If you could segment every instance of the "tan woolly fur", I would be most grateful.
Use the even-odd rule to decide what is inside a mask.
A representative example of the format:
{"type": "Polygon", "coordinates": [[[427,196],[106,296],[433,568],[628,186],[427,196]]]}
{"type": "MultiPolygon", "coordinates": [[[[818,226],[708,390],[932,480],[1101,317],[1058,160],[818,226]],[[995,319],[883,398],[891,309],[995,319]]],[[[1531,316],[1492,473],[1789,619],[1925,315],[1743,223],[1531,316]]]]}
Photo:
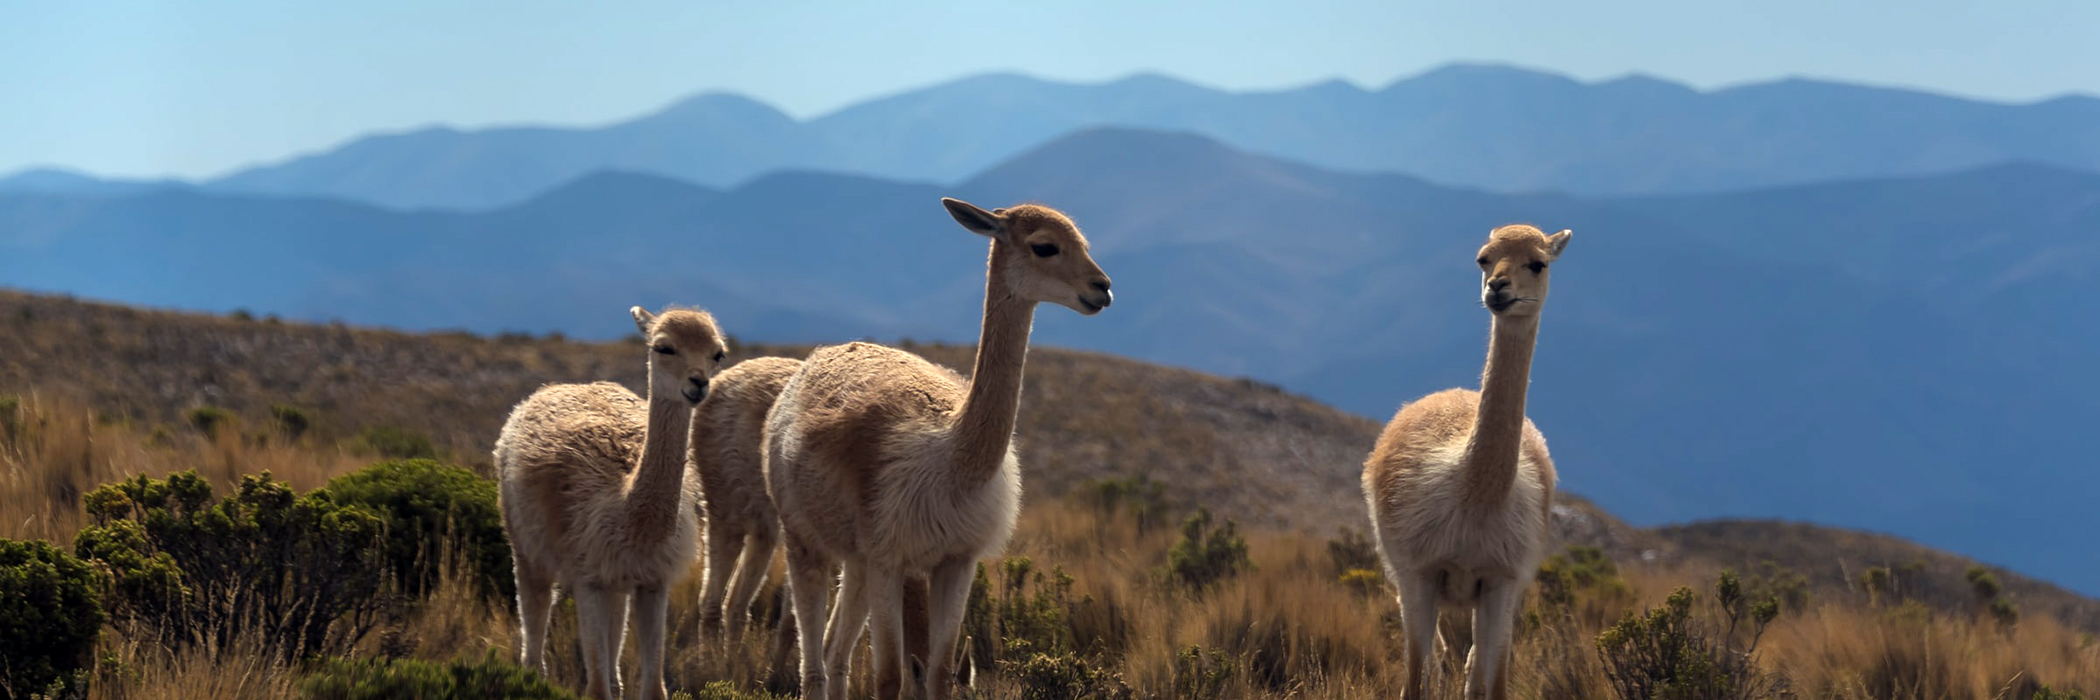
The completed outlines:
{"type": "Polygon", "coordinates": [[[781,537],[778,515],[765,486],[761,443],[767,413],[802,361],[788,358],[768,357],[743,361],[717,374],[708,397],[696,410],[693,417],[689,462],[701,485],[706,564],[701,601],[702,630],[734,637],[742,632],[753,599],[764,581],[781,537]]]}
{"type": "Polygon", "coordinates": [[[693,562],[699,536],[692,484],[686,475],[686,447],[693,408],[702,401],[726,351],[726,341],[712,317],[703,311],[670,309],[658,316],[636,306],[629,311],[648,343],[648,395],[646,399],[613,382],[545,385],[513,409],[493,449],[504,523],[512,547],[522,635],[521,664],[544,672],[543,653],[556,588],[575,599],[588,698],[620,698],[618,661],[631,605],[640,659],[641,698],[666,698],[663,668],[668,588],[693,562]]]}
{"type": "Polygon", "coordinates": [[[1482,302],[1492,313],[1488,358],[1480,390],[1450,389],[1428,395],[1401,408],[1382,433],[1365,464],[1362,478],[1376,542],[1401,608],[1408,683],[1401,697],[1416,700],[1430,697],[1437,665],[1430,652],[1437,641],[1437,615],[1443,606],[1472,609],[1474,645],[1466,663],[1465,698],[1506,699],[1512,634],[1521,600],[1545,554],[1555,473],[1543,436],[1524,414],[1530,367],[1552,266],[1572,238],[1569,230],[1548,236],[1532,226],[1510,225],[1494,230],[1476,258],[1482,273],[1482,302]]]}
{"type": "Polygon", "coordinates": [[[795,621],[800,631],[803,698],[843,698],[851,655],[864,626],[872,630],[878,697],[909,696],[944,698],[950,694],[957,635],[976,562],[1003,550],[1011,536],[1020,504],[1021,480],[1012,442],[1027,346],[1036,303],[1056,303],[1090,316],[1111,304],[1110,280],[1090,257],[1087,240],[1070,218],[1050,207],[1031,204],[989,211],[955,199],[942,200],[950,215],[965,228],[991,239],[981,336],[970,381],[906,351],[861,342],[820,348],[810,355],[782,392],[768,417],[765,435],[767,485],[783,521],[795,621]],[[925,610],[908,609],[907,582],[924,576],[925,610]],[[905,627],[925,630],[925,658],[919,656],[905,627]],[[834,567],[840,570],[836,609],[826,609],[834,567]]]}

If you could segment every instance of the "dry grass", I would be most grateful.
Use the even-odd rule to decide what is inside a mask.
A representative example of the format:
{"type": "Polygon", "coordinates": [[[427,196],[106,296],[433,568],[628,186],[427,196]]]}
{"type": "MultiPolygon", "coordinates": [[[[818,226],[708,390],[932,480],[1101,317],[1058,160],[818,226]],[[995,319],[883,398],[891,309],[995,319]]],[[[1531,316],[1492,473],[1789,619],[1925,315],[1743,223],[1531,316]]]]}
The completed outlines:
{"type": "MultiPolygon", "coordinates": [[[[1127,646],[1102,662],[1142,697],[1173,696],[1176,654],[1190,644],[1225,653],[1235,667],[1223,695],[1240,698],[1371,698],[1388,696],[1400,684],[1395,607],[1384,591],[1366,592],[1337,579],[1323,540],[1291,532],[1258,532],[1248,536],[1254,568],[1201,596],[1169,585],[1161,569],[1177,533],[1166,527],[1141,532],[1132,518],[1056,499],[1038,499],[1024,514],[1010,555],[1031,557],[1040,569],[1055,567],[1074,577],[1073,597],[1092,597],[1099,617],[1113,617],[1129,632],[1127,646]]],[[[2061,688],[2100,689],[2100,644],[2047,618],[2028,619],[2008,630],[1992,622],[1934,613],[1920,606],[1876,608],[1861,598],[1825,597],[1812,611],[1782,617],[1765,637],[1762,656],[1765,668],[1784,673],[1802,698],[1995,698],[2029,678],[2061,688]]],[[[275,665],[261,649],[238,649],[223,657],[202,649],[174,657],[126,641],[144,636],[106,633],[94,697],[144,700],[286,697],[300,676],[297,669],[275,665]]],[[[1514,686],[1519,697],[1607,697],[1592,641],[1606,622],[1634,606],[1652,605],[1677,586],[1710,586],[1710,567],[1625,569],[1630,597],[1585,599],[1603,606],[1521,632],[1514,686]]],[[[491,649],[515,653],[515,627],[510,611],[481,602],[465,578],[447,579],[415,610],[366,640],[358,654],[443,660],[491,649]]],[[[718,679],[756,690],[768,687],[770,630],[724,648],[698,641],[698,566],[672,598],[671,685],[688,690],[718,679]]],[[[565,602],[557,616],[549,657],[557,683],[580,683],[572,610],[565,602]]],[[[1010,679],[988,674],[974,697],[1023,698],[1010,679]]],[[[243,464],[261,464],[271,448],[235,446],[243,464]]],[[[777,572],[761,601],[777,597],[777,572]]],[[[1444,670],[1447,680],[1460,677],[1456,663],[1444,670]]],[[[1106,623],[1074,619],[1074,626],[1106,623]]]]}
{"type": "Polygon", "coordinates": [[[160,477],[179,470],[194,469],[223,489],[236,483],[241,475],[269,472],[301,491],[321,486],[329,479],[370,463],[372,457],[347,450],[227,429],[209,436],[187,427],[173,429],[163,426],[144,431],[124,417],[91,410],[70,400],[34,393],[0,395],[0,515],[0,538],[43,539],[68,545],[82,525],[81,496],[100,485],[141,475],[160,477]]]}
{"type": "MultiPolygon", "coordinates": [[[[1264,386],[1082,353],[1040,349],[1032,355],[1020,429],[1030,497],[1009,555],[1030,557],[1041,571],[1057,566],[1073,578],[1072,626],[1119,640],[1097,662],[1143,697],[1174,693],[1177,655],[1191,645],[1225,654],[1236,670],[1219,692],[1241,698],[1375,698],[1400,686],[1395,605],[1387,594],[1340,581],[1326,551],[1334,526],[1362,521],[1354,473],[1376,425],[1264,386]],[[1254,569],[1201,595],[1173,588],[1162,573],[1175,528],[1149,528],[1058,497],[1085,479],[1146,473],[1166,483],[1175,517],[1199,502],[1246,524],[1254,569]]],[[[103,482],[194,468],[224,487],[243,474],[269,471],[303,491],[376,460],[355,437],[371,425],[414,426],[454,460],[486,468],[486,447],[508,406],[540,383],[602,378],[640,382],[639,350],[626,344],[393,333],[150,312],[0,292],[0,537],[50,539],[66,547],[81,524],[79,496],[103,482]],[[293,440],[270,428],[268,406],[295,404],[315,415],[314,429],[293,440]],[[187,423],[186,412],[201,405],[225,406],[239,423],[209,436],[187,423]]],[[[1585,594],[1572,613],[1521,630],[1514,686],[1518,697],[1607,698],[1594,641],[1600,630],[1630,608],[1655,604],[1677,586],[1709,587],[1722,562],[1740,568],[1770,558],[1810,576],[1811,605],[1780,617],[1763,639],[1761,663],[1786,675],[1800,698],[2018,698],[2030,682],[2100,692],[2100,646],[2091,637],[2093,601],[2006,575],[2006,592],[2022,604],[2023,619],[2009,630],[1929,591],[1961,590],[1959,559],[1938,552],[1913,585],[1931,606],[1874,605],[1849,585],[1859,568],[1915,554],[1885,538],[1809,527],[1737,530],[1747,524],[1641,532],[1571,497],[1555,520],[1563,542],[1601,547],[1618,561],[1627,587],[1616,596],[1585,594]]],[[[176,656],[129,641],[148,637],[110,628],[103,639],[95,698],[287,697],[300,674],[255,649],[195,650],[176,656]]],[[[430,598],[365,641],[358,654],[440,660],[496,649],[516,653],[512,613],[478,601],[465,581],[448,580],[430,598]]],[[[723,679],[745,688],[767,687],[772,634],[764,630],[726,649],[697,640],[698,569],[673,596],[670,681],[678,689],[723,679]]],[[[549,659],[557,682],[580,682],[571,607],[558,611],[549,659]]],[[[987,673],[976,697],[1021,698],[1009,677],[987,673]]],[[[969,347],[914,346],[936,362],[967,367],[969,347]]],[[[744,354],[799,354],[801,347],[742,347],[744,354]]],[[[777,600],[777,568],[762,601],[777,600]]]]}

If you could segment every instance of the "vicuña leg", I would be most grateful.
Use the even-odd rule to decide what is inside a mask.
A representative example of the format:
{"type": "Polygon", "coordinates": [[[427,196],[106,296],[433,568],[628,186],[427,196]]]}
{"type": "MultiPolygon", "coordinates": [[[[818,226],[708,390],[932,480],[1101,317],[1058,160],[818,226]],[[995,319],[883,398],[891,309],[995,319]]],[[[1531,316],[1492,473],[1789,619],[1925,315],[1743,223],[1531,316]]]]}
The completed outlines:
{"type": "Polygon", "coordinates": [[[950,697],[955,679],[955,652],[975,570],[975,561],[967,558],[954,558],[939,564],[929,575],[928,628],[928,647],[930,658],[926,660],[927,669],[924,674],[925,697],[940,700],[950,697]]]}
{"type": "Polygon", "coordinates": [[[870,565],[865,567],[867,578],[864,593],[866,600],[868,624],[871,630],[872,661],[876,672],[876,697],[880,700],[892,700],[907,692],[904,676],[909,663],[903,632],[903,575],[896,568],[884,565],[870,565]]]}
{"type": "Polygon", "coordinates": [[[831,564],[818,552],[798,542],[790,535],[787,545],[789,590],[799,643],[802,697],[806,700],[818,700],[829,697],[826,668],[825,637],[833,581],[831,564]]]}
{"type": "Polygon", "coordinates": [[[603,585],[583,584],[574,594],[577,610],[579,640],[583,646],[586,682],[585,696],[602,700],[613,700],[620,697],[615,667],[618,656],[610,649],[611,635],[607,632],[614,625],[612,607],[616,596],[603,585]]]}
{"type": "Polygon", "coordinates": [[[867,568],[862,560],[849,560],[843,565],[836,603],[824,634],[825,663],[830,680],[832,698],[843,699],[850,684],[853,653],[857,647],[868,615],[867,568]]]}
{"type": "Polygon", "coordinates": [[[1501,686],[1507,670],[1505,663],[1509,654],[1517,604],[1524,589],[1513,580],[1491,582],[1481,594],[1474,612],[1474,642],[1468,661],[1468,673],[1465,696],[1469,700],[1501,699],[1502,693],[1490,692],[1501,686]]]}
{"type": "Polygon", "coordinates": [[[1408,670],[1408,681],[1402,696],[1405,700],[1429,700],[1439,665],[1433,655],[1438,639],[1437,621],[1438,605],[1438,591],[1435,577],[1419,572],[1402,572],[1397,578],[1398,597],[1401,608],[1405,653],[1408,670]]]}
{"type": "Polygon", "coordinates": [[[739,551],[744,541],[744,534],[717,522],[710,522],[706,542],[706,562],[700,606],[702,632],[709,636],[720,636],[724,631],[724,608],[725,592],[733,579],[739,551]]]}
{"type": "Polygon", "coordinates": [[[514,551],[514,578],[516,582],[521,634],[520,665],[545,674],[544,651],[555,595],[553,578],[541,567],[517,558],[514,551]]]}
{"type": "Polygon", "coordinates": [[[663,587],[640,587],[633,594],[632,604],[640,667],[638,681],[641,686],[641,700],[667,700],[664,670],[664,656],[666,625],[668,610],[668,593],[663,587]]]}
{"type": "Polygon", "coordinates": [[[734,578],[730,587],[724,612],[729,636],[734,639],[741,633],[749,619],[751,604],[763,583],[771,566],[773,552],[777,544],[777,535],[766,528],[759,528],[745,536],[735,568],[734,578]]]}

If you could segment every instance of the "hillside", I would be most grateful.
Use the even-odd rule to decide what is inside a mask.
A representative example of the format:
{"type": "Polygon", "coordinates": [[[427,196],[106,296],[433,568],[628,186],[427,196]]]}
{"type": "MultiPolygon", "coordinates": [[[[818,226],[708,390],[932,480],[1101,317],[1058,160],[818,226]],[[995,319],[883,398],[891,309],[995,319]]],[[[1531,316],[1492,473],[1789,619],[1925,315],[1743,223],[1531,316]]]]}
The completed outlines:
{"type": "MultiPolygon", "coordinates": [[[[782,169],[818,169],[913,181],[955,182],[1073,131],[1105,125],[1199,133],[1246,150],[1339,169],[1405,172],[1442,183],[1506,192],[1565,191],[1597,195],[1713,191],[1851,179],[1936,174],[2013,161],[2032,161],[2091,171],[2100,166],[2100,98],[2071,96],[2030,104],[1990,103],[1912,91],[1793,79],[1706,91],[1643,75],[1586,83],[1553,74],[1503,66],[1459,64],[1434,70],[1370,90],[1338,80],[1277,91],[1224,92],[1149,73],[1098,84],[1063,83],[1010,74],[980,75],[872,99],[801,122],[746,96],[700,94],[624,122],[596,128],[510,127],[466,131],[441,127],[377,134],[248,169],[202,185],[216,192],[342,198],[396,208],[500,209],[599,169],[634,170],[725,188],[782,169]]],[[[15,183],[29,189],[110,190],[110,186],[33,174],[15,183]]]]}
{"type": "Polygon", "coordinates": [[[1037,318],[1038,341],[1270,383],[1375,421],[1390,415],[1401,398],[1476,381],[1487,320],[1476,305],[1471,251],[1488,227],[1517,220],[1578,231],[1545,324],[1530,411],[1555,444],[1569,486],[1640,526],[1717,517],[1781,517],[1884,532],[2017,568],[2085,591],[2100,591],[2100,564],[2075,543],[2028,535],[2078,526],[2100,474],[2083,468],[2082,418],[2100,411],[2100,321],[2056,309],[2060,300],[2100,294],[2100,276],[2082,265],[2100,229],[2100,175],[2050,166],[2009,164],[1937,176],[1844,182],[1725,194],[1627,198],[1514,195],[1448,187],[1401,175],[1342,172],[1250,153],[1195,134],[1100,128],[1061,138],[950,187],[792,170],[719,191],[642,173],[595,173],[513,208],[481,213],[393,211],[342,201],[158,191],[123,197],[41,194],[0,195],[0,281],[123,302],[424,330],[521,331],[604,339],[628,333],[626,320],[603,311],[650,299],[702,299],[739,333],[785,342],[833,342],[861,336],[969,343],[978,323],[984,243],[959,231],[933,202],[947,194],[989,204],[1039,199],[1068,210],[1086,229],[1120,296],[1115,312],[1085,319],[1055,309],[1037,318]]]}
{"type": "MultiPolygon", "coordinates": [[[[644,380],[641,350],[627,343],[584,343],[525,336],[479,337],[461,333],[418,334],[155,311],[0,291],[0,394],[58,396],[145,424],[181,425],[191,408],[219,406],[259,424],[273,404],[296,406],[317,415],[327,432],[348,436],[374,426],[401,428],[428,435],[456,459],[486,468],[492,443],[509,407],[546,382],[611,379],[639,389],[644,380]]],[[[1203,504],[1255,526],[1302,528],[1329,534],[1362,519],[1360,495],[1335,505],[1335,499],[1355,491],[1358,467],[1376,432],[1369,422],[1268,386],[1083,352],[1040,347],[1031,353],[1018,433],[1031,491],[1055,498],[1085,480],[1143,475],[1165,482],[1178,503],[1203,504]]],[[[907,344],[930,359],[967,373],[972,357],[969,346],[907,344]]],[[[732,360],[773,355],[800,357],[809,347],[734,343],[732,360]]]]}
{"type": "MultiPolygon", "coordinates": [[[[486,472],[489,445],[509,406],[542,383],[610,378],[637,387],[643,379],[638,347],[626,342],[592,343],[521,336],[482,337],[463,333],[426,334],[166,312],[0,290],[0,394],[90,405],[108,421],[180,427],[193,407],[218,406],[261,426],[275,404],[296,406],[315,416],[315,435],[343,441],[371,426],[394,427],[429,436],[451,457],[486,472]]],[[[1056,500],[1088,480],[1143,475],[1166,483],[1168,500],[1181,509],[1201,504],[1261,531],[1304,531],[1321,538],[1363,522],[1358,467],[1378,425],[1267,385],[1084,352],[1037,346],[1031,353],[1017,434],[1031,499],[1056,500]]],[[[1951,610],[1967,604],[1960,573],[1974,561],[1886,536],[1801,524],[1718,521],[1648,530],[1631,527],[1579,496],[1562,491],[1553,522],[1562,544],[1600,547],[1627,566],[1758,569],[1766,560],[1805,574],[1817,596],[1848,597],[1851,580],[1866,566],[1922,563],[1911,595],[1951,610]]],[[[2100,632],[2100,602],[2001,569],[2009,595],[2027,610],[2100,632]]],[[[969,346],[915,344],[908,346],[937,362],[968,371],[969,346]]],[[[807,347],[733,342],[733,359],[806,353],[807,347]]]]}

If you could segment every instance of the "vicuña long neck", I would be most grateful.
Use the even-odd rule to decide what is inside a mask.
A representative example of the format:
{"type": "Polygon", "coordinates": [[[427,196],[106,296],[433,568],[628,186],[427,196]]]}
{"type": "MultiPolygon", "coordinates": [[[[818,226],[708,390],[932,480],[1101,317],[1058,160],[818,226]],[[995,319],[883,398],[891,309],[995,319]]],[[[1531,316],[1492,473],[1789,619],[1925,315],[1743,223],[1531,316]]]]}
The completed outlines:
{"type": "Polygon", "coordinates": [[[680,502],[685,480],[687,438],[692,410],[691,404],[680,400],[650,399],[645,441],[628,501],[628,513],[633,531],[641,533],[669,533],[682,511],[680,502]]]}
{"type": "Polygon", "coordinates": [[[1496,504],[1507,498],[1517,477],[1524,422],[1530,369],[1538,330],[1538,316],[1523,319],[1505,320],[1497,316],[1492,325],[1487,364],[1484,371],[1474,426],[1465,449],[1464,463],[1469,466],[1466,481],[1468,501],[1482,504],[1496,504]]]}
{"type": "Polygon", "coordinates": [[[975,486],[988,480],[999,470],[1015,428],[1019,398],[1035,302],[1015,297],[998,262],[1005,243],[994,241],[988,270],[984,318],[968,395],[957,416],[954,428],[959,460],[954,483],[959,486],[975,486]]]}

